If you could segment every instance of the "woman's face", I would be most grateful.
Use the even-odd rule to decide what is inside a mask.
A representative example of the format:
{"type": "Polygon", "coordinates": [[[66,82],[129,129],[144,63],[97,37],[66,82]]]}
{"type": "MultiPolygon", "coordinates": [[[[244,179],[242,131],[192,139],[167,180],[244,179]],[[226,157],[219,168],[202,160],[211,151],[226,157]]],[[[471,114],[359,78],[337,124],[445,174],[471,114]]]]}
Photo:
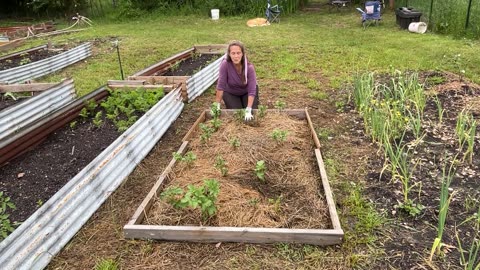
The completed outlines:
{"type": "Polygon", "coordinates": [[[230,50],[229,55],[231,59],[234,64],[240,64],[242,59],[243,55],[241,48],[238,46],[234,45],[230,47],[230,50]]]}

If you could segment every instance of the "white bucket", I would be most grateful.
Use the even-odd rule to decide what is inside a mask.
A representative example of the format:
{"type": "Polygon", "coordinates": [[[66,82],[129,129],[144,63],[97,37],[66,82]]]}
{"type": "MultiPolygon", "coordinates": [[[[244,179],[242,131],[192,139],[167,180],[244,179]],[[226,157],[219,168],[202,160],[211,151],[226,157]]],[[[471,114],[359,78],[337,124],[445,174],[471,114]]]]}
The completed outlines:
{"type": "Polygon", "coordinates": [[[411,32],[418,33],[422,34],[426,32],[427,28],[427,24],[423,22],[413,22],[409,24],[408,30],[411,32]]]}
{"type": "Polygon", "coordinates": [[[211,9],[211,14],[212,20],[218,20],[219,18],[219,9],[211,9]]]}

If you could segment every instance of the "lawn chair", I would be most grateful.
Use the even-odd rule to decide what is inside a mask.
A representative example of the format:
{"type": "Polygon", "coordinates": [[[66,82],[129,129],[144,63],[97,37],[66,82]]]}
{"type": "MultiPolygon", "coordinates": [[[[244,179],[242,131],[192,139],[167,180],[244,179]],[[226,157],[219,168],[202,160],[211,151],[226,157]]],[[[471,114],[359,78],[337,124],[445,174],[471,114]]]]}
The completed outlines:
{"type": "Polygon", "coordinates": [[[272,6],[270,0],[267,0],[267,8],[265,14],[268,21],[268,22],[272,23],[275,22],[279,23],[280,21],[280,15],[282,12],[282,7],[277,4],[277,5],[272,6]]]}
{"type": "Polygon", "coordinates": [[[329,0],[329,2],[330,8],[334,8],[334,7],[338,10],[343,7],[347,7],[351,2],[351,0],[329,0]]]}
{"type": "Polygon", "coordinates": [[[359,8],[355,8],[362,13],[362,24],[364,28],[370,23],[368,22],[373,22],[377,25],[381,19],[381,9],[382,3],[379,1],[369,1],[365,2],[365,11],[359,8]]]}

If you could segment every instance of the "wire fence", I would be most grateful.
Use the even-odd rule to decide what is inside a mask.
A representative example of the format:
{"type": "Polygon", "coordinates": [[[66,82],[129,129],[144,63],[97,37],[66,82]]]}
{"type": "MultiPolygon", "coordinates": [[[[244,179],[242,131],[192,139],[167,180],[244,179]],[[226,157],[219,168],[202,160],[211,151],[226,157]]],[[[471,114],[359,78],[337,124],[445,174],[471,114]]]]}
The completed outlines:
{"type": "Polygon", "coordinates": [[[457,36],[463,36],[475,38],[480,37],[480,0],[396,0],[396,8],[403,7],[411,7],[422,12],[423,18],[424,21],[428,22],[430,29],[435,32],[447,34],[451,34],[457,36]]]}

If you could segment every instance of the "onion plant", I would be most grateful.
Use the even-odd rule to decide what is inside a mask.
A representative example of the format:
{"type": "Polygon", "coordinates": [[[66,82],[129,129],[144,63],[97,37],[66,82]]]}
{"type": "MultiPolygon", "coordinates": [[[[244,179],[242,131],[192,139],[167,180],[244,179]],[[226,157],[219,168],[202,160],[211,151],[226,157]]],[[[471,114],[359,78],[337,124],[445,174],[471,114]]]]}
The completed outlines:
{"type": "Polygon", "coordinates": [[[462,222],[459,226],[460,226],[466,223],[473,222],[473,226],[475,233],[472,240],[470,248],[468,248],[468,251],[464,249],[458,234],[458,231],[455,227],[455,232],[457,240],[458,246],[458,250],[460,254],[460,264],[467,270],[476,270],[480,269],[480,260],[479,256],[480,252],[480,206],[477,212],[462,222]],[[464,255],[467,253],[468,257],[464,255]]]}
{"type": "Polygon", "coordinates": [[[456,192],[452,192],[449,196],[449,188],[453,178],[454,174],[454,170],[453,165],[456,161],[456,156],[450,166],[447,173],[446,168],[446,163],[442,170],[441,186],[440,195],[440,199],[438,219],[437,232],[437,236],[434,241],[431,249],[430,258],[431,262],[435,253],[440,254],[443,245],[442,241],[445,224],[448,210],[450,203],[455,193],[456,192]]]}
{"type": "Polygon", "coordinates": [[[465,109],[459,113],[456,124],[455,132],[458,140],[459,146],[459,151],[463,150],[464,144],[467,143],[467,148],[464,154],[464,161],[468,156],[470,164],[472,163],[473,155],[474,143],[476,132],[476,121],[471,114],[465,111],[465,109]]]}
{"type": "Polygon", "coordinates": [[[438,97],[438,96],[435,95],[433,99],[434,100],[437,107],[438,117],[438,124],[441,125],[443,121],[444,109],[441,102],[438,97]]]}

